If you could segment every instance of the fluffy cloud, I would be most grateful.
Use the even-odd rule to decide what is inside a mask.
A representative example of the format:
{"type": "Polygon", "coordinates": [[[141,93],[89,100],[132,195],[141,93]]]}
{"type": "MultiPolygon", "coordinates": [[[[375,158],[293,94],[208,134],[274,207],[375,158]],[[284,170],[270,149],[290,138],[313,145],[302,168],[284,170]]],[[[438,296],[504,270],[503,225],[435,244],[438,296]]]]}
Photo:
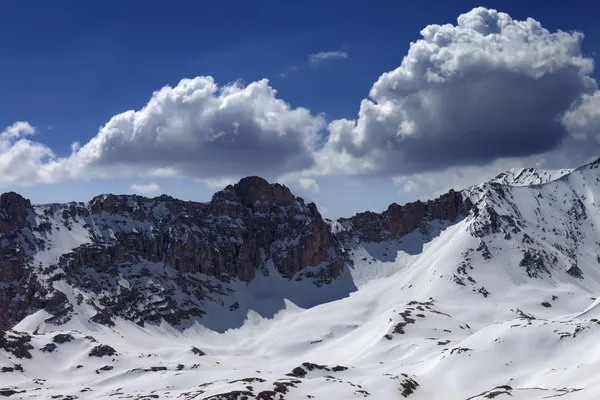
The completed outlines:
{"type": "Polygon", "coordinates": [[[130,191],[136,194],[146,195],[159,193],[160,189],[159,185],[155,183],[141,184],[135,184],[135,183],[130,186],[130,191]]]}
{"type": "Polygon", "coordinates": [[[564,124],[576,139],[585,142],[590,140],[600,144],[600,92],[596,91],[593,95],[586,95],[579,107],[566,113],[563,119],[564,124]]]}
{"type": "Polygon", "coordinates": [[[312,66],[318,66],[322,62],[327,60],[346,59],[348,58],[348,53],[340,51],[330,51],[326,52],[320,52],[309,55],[309,64],[312,66]]]}
{"type": "Polygon", "coordinates": [[[285,185],[289,187],[294,191],[301,195],[307,195],[311,196],[320,192],[320,186],[314,178],[307,176],[301,173],[291,173],[277,177],[277,182],[285,185]]]}
{"type": "Polygon", "coordinates": [[[35,128],[27,122],[21,121],[17,121],[0,133],[0,139],[6,140],[17,139],[26,136],[32,136],[35,132],[35,128]]]}
{"type": "Polygon", "coordinates": [[[210,76],[183,80],[175,87],[164,87],[153,94],[146,106],[137,111],[126,111],[111,118],[90,141],[84,144],[74,143],[69,157],[57,158],[49,147],[25,138],[35,133],[35,129],[26,122],[17,122],[0,133],[0,185],[50,183],[63,180],[118,176],[186,177],[211,183],[252,174],[261,175],[272,179],[282,174],[310,168],[313,163],[313,154],[326,124],[323,115],[313,115],[308,109],[291,107],[276,96],[276,92],[264,79],[245,86],[235,83],[219,87],[210,76]]]}
{"type": "Polygon", "coordinates": [[[229,185],[233,185],[238,182],[241,178],[242,177],[239,177],[235,178],[224,178],[208,179],[204,179],[200,181],[205,184],[207,188],[213,189],[217,189],[219,190],[224,188],[229,185]]]}
{"type": "Polygon", "coordinates": [[[298,180],[298,184],[303,190],[308,191],[313,193],[317,193],[321,190],[318,184],[315,179],[311,178],[299,178],[298,180]]]}
{"type": "Polygon", "coordinates": [[[13,124],[0,132],[0,185],[4,186],[30,184],[41,182],[49,182],[53,181],[52,175],[46,168],[55,157],[51,149],[40,143],[32,141],[26,138],[35,134],[35,128],[28,123],[19,121],[13,124]]]}
{"type": "Polygon", "coordinates": [[[266,79],[243,86],[237,83],[219,87],[211,77],[198,77],[194,79],[184,79],[174,88],[167,86],[154,93],[145,107],[138,111],[128,111],[112,117],[87,144],[74,146],[74,153],[62,163],[69,171],[83,171],[88,174],[148,174],[157,176],[176,175],[192,178],[207,179],[246,175],[250,173],[269,176],[310,167],[313,161],[312,155],[321,131],[325,127],[324,117],[313,115],[305,108],[292,108],[282,100],[276,98],[276,91],[270,87],[266,79]]]}
{"type": "Polygon", "coordinates": [[[569,134],[561,117],[581,100],[582,96],[593,93],[597,87],[590,75],[593,70],[593,61],[581,54],[582,33],[550,32],[533,19],[522,21],[513,20],[508,14],[482,8],[477,8],[458,17],[458,25],[430,25],[421,31],[422,39],[410,44],[409,51],[398,68],[381,76],[370,91],[370,99],[362,100],[357,120],[336,120],[329,123],[330,136],[325,148],[317,154],[320,174],[340,172],[363,174],[411,174],[465,165],[484,165],[504,157],[522,157],[546,152],[558,147],[569,134]]]}

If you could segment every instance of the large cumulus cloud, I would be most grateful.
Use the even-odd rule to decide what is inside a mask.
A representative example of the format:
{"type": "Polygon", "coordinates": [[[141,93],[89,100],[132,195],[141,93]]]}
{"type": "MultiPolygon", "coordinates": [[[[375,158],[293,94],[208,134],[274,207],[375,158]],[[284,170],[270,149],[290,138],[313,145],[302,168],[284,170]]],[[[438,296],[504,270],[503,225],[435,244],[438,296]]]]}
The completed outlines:
{"type": "Polygon", "coordinates": [[[87,144],[75,147],[72,156],[63,162],[73,170],[92,171],[113,171],[117,169],[126,173],[138,173],[144,171],[158,175],[169,174],[206,179],[245,175],[249,172],[256,174],[273,175],[274,171],[281,173],[307,168],[312,165],[312,155],[321,130],[326,126],[323,117],[313,115],[305,108],[292,108],[281,99],[276,98],[276,91],[270,87],[267,80],[256,81],[246,86],[237,83],[218,88],[212,77],[198,77],[194,79],[184,79],[175,87],[167,86],[154,93],[145,107],[138,111],[128,111],[111,118],[87,144]]]}
{"type": "Polygon", "coordinates": [[[594,92],[597,86],[590,75],[593,70],[593,61],[581,54],[583,34],[575,32],[550,32],[535,20],[516,21],[507,14],[483,8],[477,8],[459,17],[457,25],[430,25],[421,31],[422,39],[410,44],[409,51],[398,68],[382,75],[372,87],[369,99],[362,100],[357,120],[336,120],[329,123],[330,136],[325,148],[318,153],[319,171],[324,174],[335,172],[409,174],[464,165],[482,165],[504,157],[522,157],[545,152],[557,147],[569,135],[561,117],[580,102],[582,96],[594,92]]]}

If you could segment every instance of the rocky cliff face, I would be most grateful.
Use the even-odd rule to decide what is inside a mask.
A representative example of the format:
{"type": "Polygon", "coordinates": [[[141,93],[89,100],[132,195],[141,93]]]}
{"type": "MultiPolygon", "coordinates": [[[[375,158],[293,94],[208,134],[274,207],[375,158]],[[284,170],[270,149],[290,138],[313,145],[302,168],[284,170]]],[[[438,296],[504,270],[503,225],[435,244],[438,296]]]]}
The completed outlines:
{"type": "Polygon", "coordinates": [[[74,314],[89,313],[89,321],[112,326],[116,315],[142,324],[164,320],[176,326],[203,318],[214,304],[234,312],[244,312],[236,298],[235,282],[246,283],[273,273],[291,282],[308,280],[318,286],[334,282],[343,272],[346,260],[341,252],[348,237],[374,242],[400,238],[437,220],[449,223],[466,214],[471,207],[469,199],[453,191],[426,203],[418,201],[401,206],[394,203],[383,213],[361,213],[338,222],[350,228],[340,235],[334,234],[313,203],[307,204],[283,185],[271,184],[259,177],[251,176],[216,193],[208,203],[187,202],[164,196],[151,199],[139,196],[101,195],[86,203],[55,204],[35,206],[16,193],[5,193],[0,198],[0,328],[5,329],[13,326],[29,313],[42,309],[49,313],[47,322],[59,325],[71,319],[74,314]]]}
{"type": "Polygon", "coordinates": [[[425,202],[418,201],[401,205],[393,203],[383,213],[366,212],[360,213],[350,218],[344,218],[337,221],[343,225],[350,228],[351,232],[366,241],[377,242],[389,239],[398,239],[411,232],[422,227],[424,223],[434,220],[451,222],[462,216],[466,216],[471,208],[471,201],[461,193],[450,190],[449,192],[436,199],[425,202]]]}
{"type": "Polygon", "coordinates": [[[118,315],[138,322],[166,320],[174,324],[204,315],[206,301],[220,301],[217,296],[231,292],[226,283],[236,280],[249,282],[258,274],[268,275],[270,265],[284,278],[309,278],[318,285],[331,282],[342,273],[344,263],[337,240],[313,204],[305,204],[303,199],[294,196],[286,186],[271,184],[259,177],[248,177],[214,195],[209,203],[184,202],[167,196],[150,199],[138,196],[98,196],[88,203],[76,203],[35,206],[16,193],[5,193],[0,198],[0,328],[9,328],[34,309],[44,309],[52,315],[48,320],[58,324],[69,319],[77,305],[85,302],[94,310],[93,321],[111,325],[113,316],[118,315]]]}

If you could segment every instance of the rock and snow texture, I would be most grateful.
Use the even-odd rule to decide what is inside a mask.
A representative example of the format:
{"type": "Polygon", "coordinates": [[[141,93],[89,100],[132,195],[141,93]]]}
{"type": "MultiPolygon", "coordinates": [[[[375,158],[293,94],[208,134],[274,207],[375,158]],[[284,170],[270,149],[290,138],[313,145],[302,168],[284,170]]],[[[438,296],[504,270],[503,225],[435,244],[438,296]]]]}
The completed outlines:
{"type": "Polygon", "coordinates": [[[274,184],[242,192],[234,186],[217,195],[220,204],[198,205],[157,198],[100,198],[87,205],[31,206],[14,195],[3,195],[1,287],[2,322],[7,328],[0,335],[0,394],[12,399],[176,399],[245,400],[354,399],[596,399],[600,397],[600,303],[595,299],[600,289],[600,163],[596,162],[572,171],[550,175],[536,171],[522,171],[432,201],[390,206],[383,214],[365,213],[338,221],[323,222],[316,209],[274,184]],[[227,239],[236,246],[217,248],[210,263],[203,262],[204,249],[218,244],[227,239]],[[232,256],[230,249],[242,249],[251,241],[259,256],[246,265],[244,249],[232,256]],[[192,249],[175,246],[193,239],[199,244],[192,249]]]}
{"type": "Polygon", "coordinates": [[[552,181],[570,173],[574,169],[547,170],[531,168],[517,168],[506,171],[498,175],[490,181],[502,184],[514,186],[526,186],[543,184],[552,181]]]}

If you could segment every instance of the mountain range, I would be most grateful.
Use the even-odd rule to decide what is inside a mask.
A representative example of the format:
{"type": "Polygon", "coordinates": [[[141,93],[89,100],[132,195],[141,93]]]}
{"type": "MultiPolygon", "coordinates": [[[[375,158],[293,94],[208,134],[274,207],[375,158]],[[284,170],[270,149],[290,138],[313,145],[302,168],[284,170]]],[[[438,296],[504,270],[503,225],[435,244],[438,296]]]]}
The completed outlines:
{"type": "Polygon", "coordinates": [[[600,160],[575,169],[555,171],[517,169],[500,174],[490,181],[459,191],[452,190],[433,200],[391,205],[383,213],[367,212],[333,221],[323,218],[314,203],[307,203],[284,186],[252,175],[218,192],[206,203],[182,201],[165,195],[153,198],[130,195],[99,195],[87,203],[33,205],[14,191],[0,195],[0,395],[13,399],[195,399],[199,400],[400,399],[596,399],[600,397],[600,305],[596,297],[600,289],[600,160]]]}

